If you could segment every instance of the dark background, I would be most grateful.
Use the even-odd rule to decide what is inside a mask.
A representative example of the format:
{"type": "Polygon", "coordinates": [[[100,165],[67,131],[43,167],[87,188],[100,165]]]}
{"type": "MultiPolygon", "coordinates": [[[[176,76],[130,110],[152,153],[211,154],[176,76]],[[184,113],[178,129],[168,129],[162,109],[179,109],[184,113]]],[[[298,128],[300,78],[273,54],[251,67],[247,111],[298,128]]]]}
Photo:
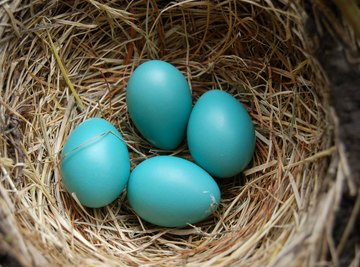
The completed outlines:
{"type": "MultiPolygon", "coordinates": [[[[306,9],[309,19],[307,22],[307,31],[309,36],[315,43],[314,55],[321,65],[330,83],[329,97],[331,105],[334,109],[338,125],[336,132],[336,142],[340,143],[344,145],[346,158],[351,171],[351,175],[350,179],[354,182],[352,190],[346,185],[345,186],[340,205],[338,208],[332,233],[336,248],[344,234],[344,232],[352,213],[356,212],[355,205],[357,200],[359,203],[360,189],[360,166],[359,162],[360,158],[360,49],[358,44],[355,49],[345,42],[341,35],[344,32],[334,28],[336,24],[343,30],[349,22],[333,1],[314,0],[312,1],[306,1],[306,9]],[[351,192],[355,189],[356,192],[351,192]]],[[[360,218],[359,209],[357,209],[357,215],[354,223],[351,228],[346,241],[338,259],[339,266],[349,266],[355,257],[355,246],[360,247],[360,218]]],[[[328,255],[330,262],[332,257],[330,251],[328,255]]]]}

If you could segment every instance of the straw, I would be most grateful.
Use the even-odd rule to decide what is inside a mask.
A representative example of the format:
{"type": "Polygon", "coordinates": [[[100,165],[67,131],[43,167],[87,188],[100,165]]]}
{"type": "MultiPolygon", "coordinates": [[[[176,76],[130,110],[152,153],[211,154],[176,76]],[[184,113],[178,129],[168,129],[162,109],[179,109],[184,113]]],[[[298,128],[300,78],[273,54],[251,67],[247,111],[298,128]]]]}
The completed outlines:
{"type": "MultiPolygon", "coordinates": [[[[0,180],[0,225],[4,220],[11,229],[9,237],[20,241],[10,243],[20,260],[31,265],[74,266],[181,266],[290,266],[318,266],[328,259],[323,255],[330,245],[325,239],[326,229],[330,229],[335,210],[330,201],[341,193],[343,180],[340,168],[336,183],[328,182],[327,176],[338,171],[338,149],[334,146],[333,123],[328,113],[329,105],[325,96],[327,81],[317,63],[308,53],[307,39],[304,29],[304,7],[294,2],[237,0],[215,1],[190,0],[182,1],[59,1],[18,1],[6,6],[0,28],[0,87],[0,180]],[[238,99],[249,112],[256,129],[256,151],[250,166],[243,174],[229,179],[217,180],[223,194],[217,213],[202,222],[181,229],[161,228],[143,221],[130,208],[126,198],[126,189],[114,203],[100,209],[90,209],[79,206],[74,198],[64,189],[59,168],[61,149],[74,128],[86,119],[97,116],[107,119],[119,129],[129,149],[132,169],[145,159],[158,155],[170,154],[191,159],[185,142],[174,151],[157,150],[141,137],[128,115],[125,98],[127,82],[133,70],[141,63],[150,59],[161,59],[173,64],[183,73],[190,85],[194,102],[206,91],[215,88],[227,91],[238,99]]],[[[337,249],[341,253],[346,235],[337,249]]]]}

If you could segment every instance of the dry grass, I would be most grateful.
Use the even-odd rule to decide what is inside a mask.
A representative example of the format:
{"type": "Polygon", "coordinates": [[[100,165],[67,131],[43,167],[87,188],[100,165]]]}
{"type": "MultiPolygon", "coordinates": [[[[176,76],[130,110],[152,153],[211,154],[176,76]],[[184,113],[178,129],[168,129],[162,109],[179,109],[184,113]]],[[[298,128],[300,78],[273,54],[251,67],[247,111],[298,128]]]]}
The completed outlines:
{"type": "MultiPolygon", "coordinates": [[[[6,235],[18,258],[28,265],[73,265],[86,266],[134,265],[245,266],[283,266],[292,265],[321,266],[327,264],[327,248],[332,245],[328,233],[343,178],[332,136],[332,126],[325,94],[326,81],[316,64],[306,52],[302,7],[282,1],[189,1],[173,2],[165,6],[153,1],[87,1],[2,1],[3,18],[0,27],[0,124],[1,128],[0,147],[0,218],[9,231],[6,235]],[[125,193],[114,203],[102,209],[84,209],[79,207],[63,187],[59,170],[59,153],[71,130],[88,117],[100,116],[112,122],[122,133],[130,151],[132,168],[147,157],[167,153],[153,148],[141,138],[129,119],[125,102],[126,83],[134,68],[147,59],[160,59],[168,61],[180,69],[189,81],[195,101],[206,90],[217,88],[230,92],[246,106],[255,124],[257,137],[256,152],[251,167],[241,176],[219,182],[222,192],[222,200],[217,213],[206,221],[181,229],[158,228],[140,220],[129,208],[125,193]],[[325,180],[328,175],[336,176],[337,187],[325,180]]],[[[184,143],[179,149],[170,153],[189,158],[187,147],[184,143]]]]}

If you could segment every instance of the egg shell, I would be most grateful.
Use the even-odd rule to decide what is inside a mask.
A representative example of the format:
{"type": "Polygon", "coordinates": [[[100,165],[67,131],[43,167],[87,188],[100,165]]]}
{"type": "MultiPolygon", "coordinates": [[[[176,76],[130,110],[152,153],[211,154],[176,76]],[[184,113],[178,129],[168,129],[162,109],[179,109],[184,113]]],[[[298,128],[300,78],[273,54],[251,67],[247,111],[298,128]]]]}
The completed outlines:
{"type": "Polygon", "coordinates": [[[187,131],[188,146],[191,154],[196,163],[202,167],[215,177],[224,178],[234,176],[244,170],[252,159],[255,147],[255,132],[253,123],[248,113],[241,103],[229,93],[219,90],[210,90],[202,95],[195,104],[189,119],[187,131]]]}
{"type": "Polygon", "coordinates": [[[116,199],[121,193],[127,183],[130,173],[130,162],[128,150],[121,135],[115,127],[109,122],[100,118],[93,118],[85,121],[75,128],[68,138],[64,146],[62,153],[61,168],[62,178],[65,188],[70,194],[74,193],[82,205],[93,208],[103,207],[116,199]]]}
{"type": "Polygon", "coordinates": [[[216,210],[220,200],[220,191],[218,185],[208,173],[195,164],[187,160],[173,156],[157,156],[146,160],[139,164],[133,171],[130,176],[127,189],[127,196],[130,204],[134,211],[144,220],[159,226],[168,227],[180,227],[198,222],[206,218],[216,210]]]}
{"type": "Polygon", "coordinates": [[[129,114],[136,127],[146,140],[158,148],[166,150],[172,150],[179,146],[184,139],[188,120],[192,107],[192,100],[190,88],[185,78],[177,68],[166,62],[158,60],[152,60],[144,63],[137,67],[131,76],[128,82],[126,94],[126,100],[129,114]]]}

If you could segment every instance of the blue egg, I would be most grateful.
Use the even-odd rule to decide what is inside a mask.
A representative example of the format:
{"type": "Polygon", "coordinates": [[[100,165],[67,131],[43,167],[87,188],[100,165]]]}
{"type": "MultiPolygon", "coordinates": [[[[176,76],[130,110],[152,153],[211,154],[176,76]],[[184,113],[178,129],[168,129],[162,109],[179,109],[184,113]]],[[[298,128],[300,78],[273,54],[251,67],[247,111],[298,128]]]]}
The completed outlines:
{"type": "Polygon", "coordinates": [[[192,107],[192,100],[190,88],[185,78],[177,68],[166,62],[158,60],[150,60],[138,66],[129,79],[126,94],[126,100],[129,114],[136,127],[146,140],[158,148],[166,150],[172,150],[179,146],[184,139],[188,120],[192,107]]]}
{"type": "Polygon", "coordinates": [[[252,159],[255,147],[255,130],[251,119],[248,113],[241,103],[235,99],[232,95],[220,90],[210,90],[201,96],[196,103],[190,116],[187,131],[188,146],[191,154],[196,163],[205,169],[213,176],[221,178],[231,177],[239,173],[244,170],[252,159]]]}
{"type": "Polygon", "coordinates": [[[220,191],[218,185],[207,172],[195,164],[187,160],[172,156],[157,156],[141,162],[133,171],[130,176],[127,189],[127,196],[130,204],[134,211],[144,220],[159,226],[170,227],[180,227],[198,222],[206,218],[216,210],[220,200],[220,191]]]}
{"type": "Polygon", "coordinates": [[[130,173],[130,162],[128,150],[121,135],[118,131],[112,124],[105,120],[100,118],[92,118],[80,124],[69,136],[64,146],[62,153],[61,168],[62,178],[65,188],[70,194],[74,193],[82,205],[93,208],[103,207],[116,199],[121,193],[127,183],[130,173]]]}

